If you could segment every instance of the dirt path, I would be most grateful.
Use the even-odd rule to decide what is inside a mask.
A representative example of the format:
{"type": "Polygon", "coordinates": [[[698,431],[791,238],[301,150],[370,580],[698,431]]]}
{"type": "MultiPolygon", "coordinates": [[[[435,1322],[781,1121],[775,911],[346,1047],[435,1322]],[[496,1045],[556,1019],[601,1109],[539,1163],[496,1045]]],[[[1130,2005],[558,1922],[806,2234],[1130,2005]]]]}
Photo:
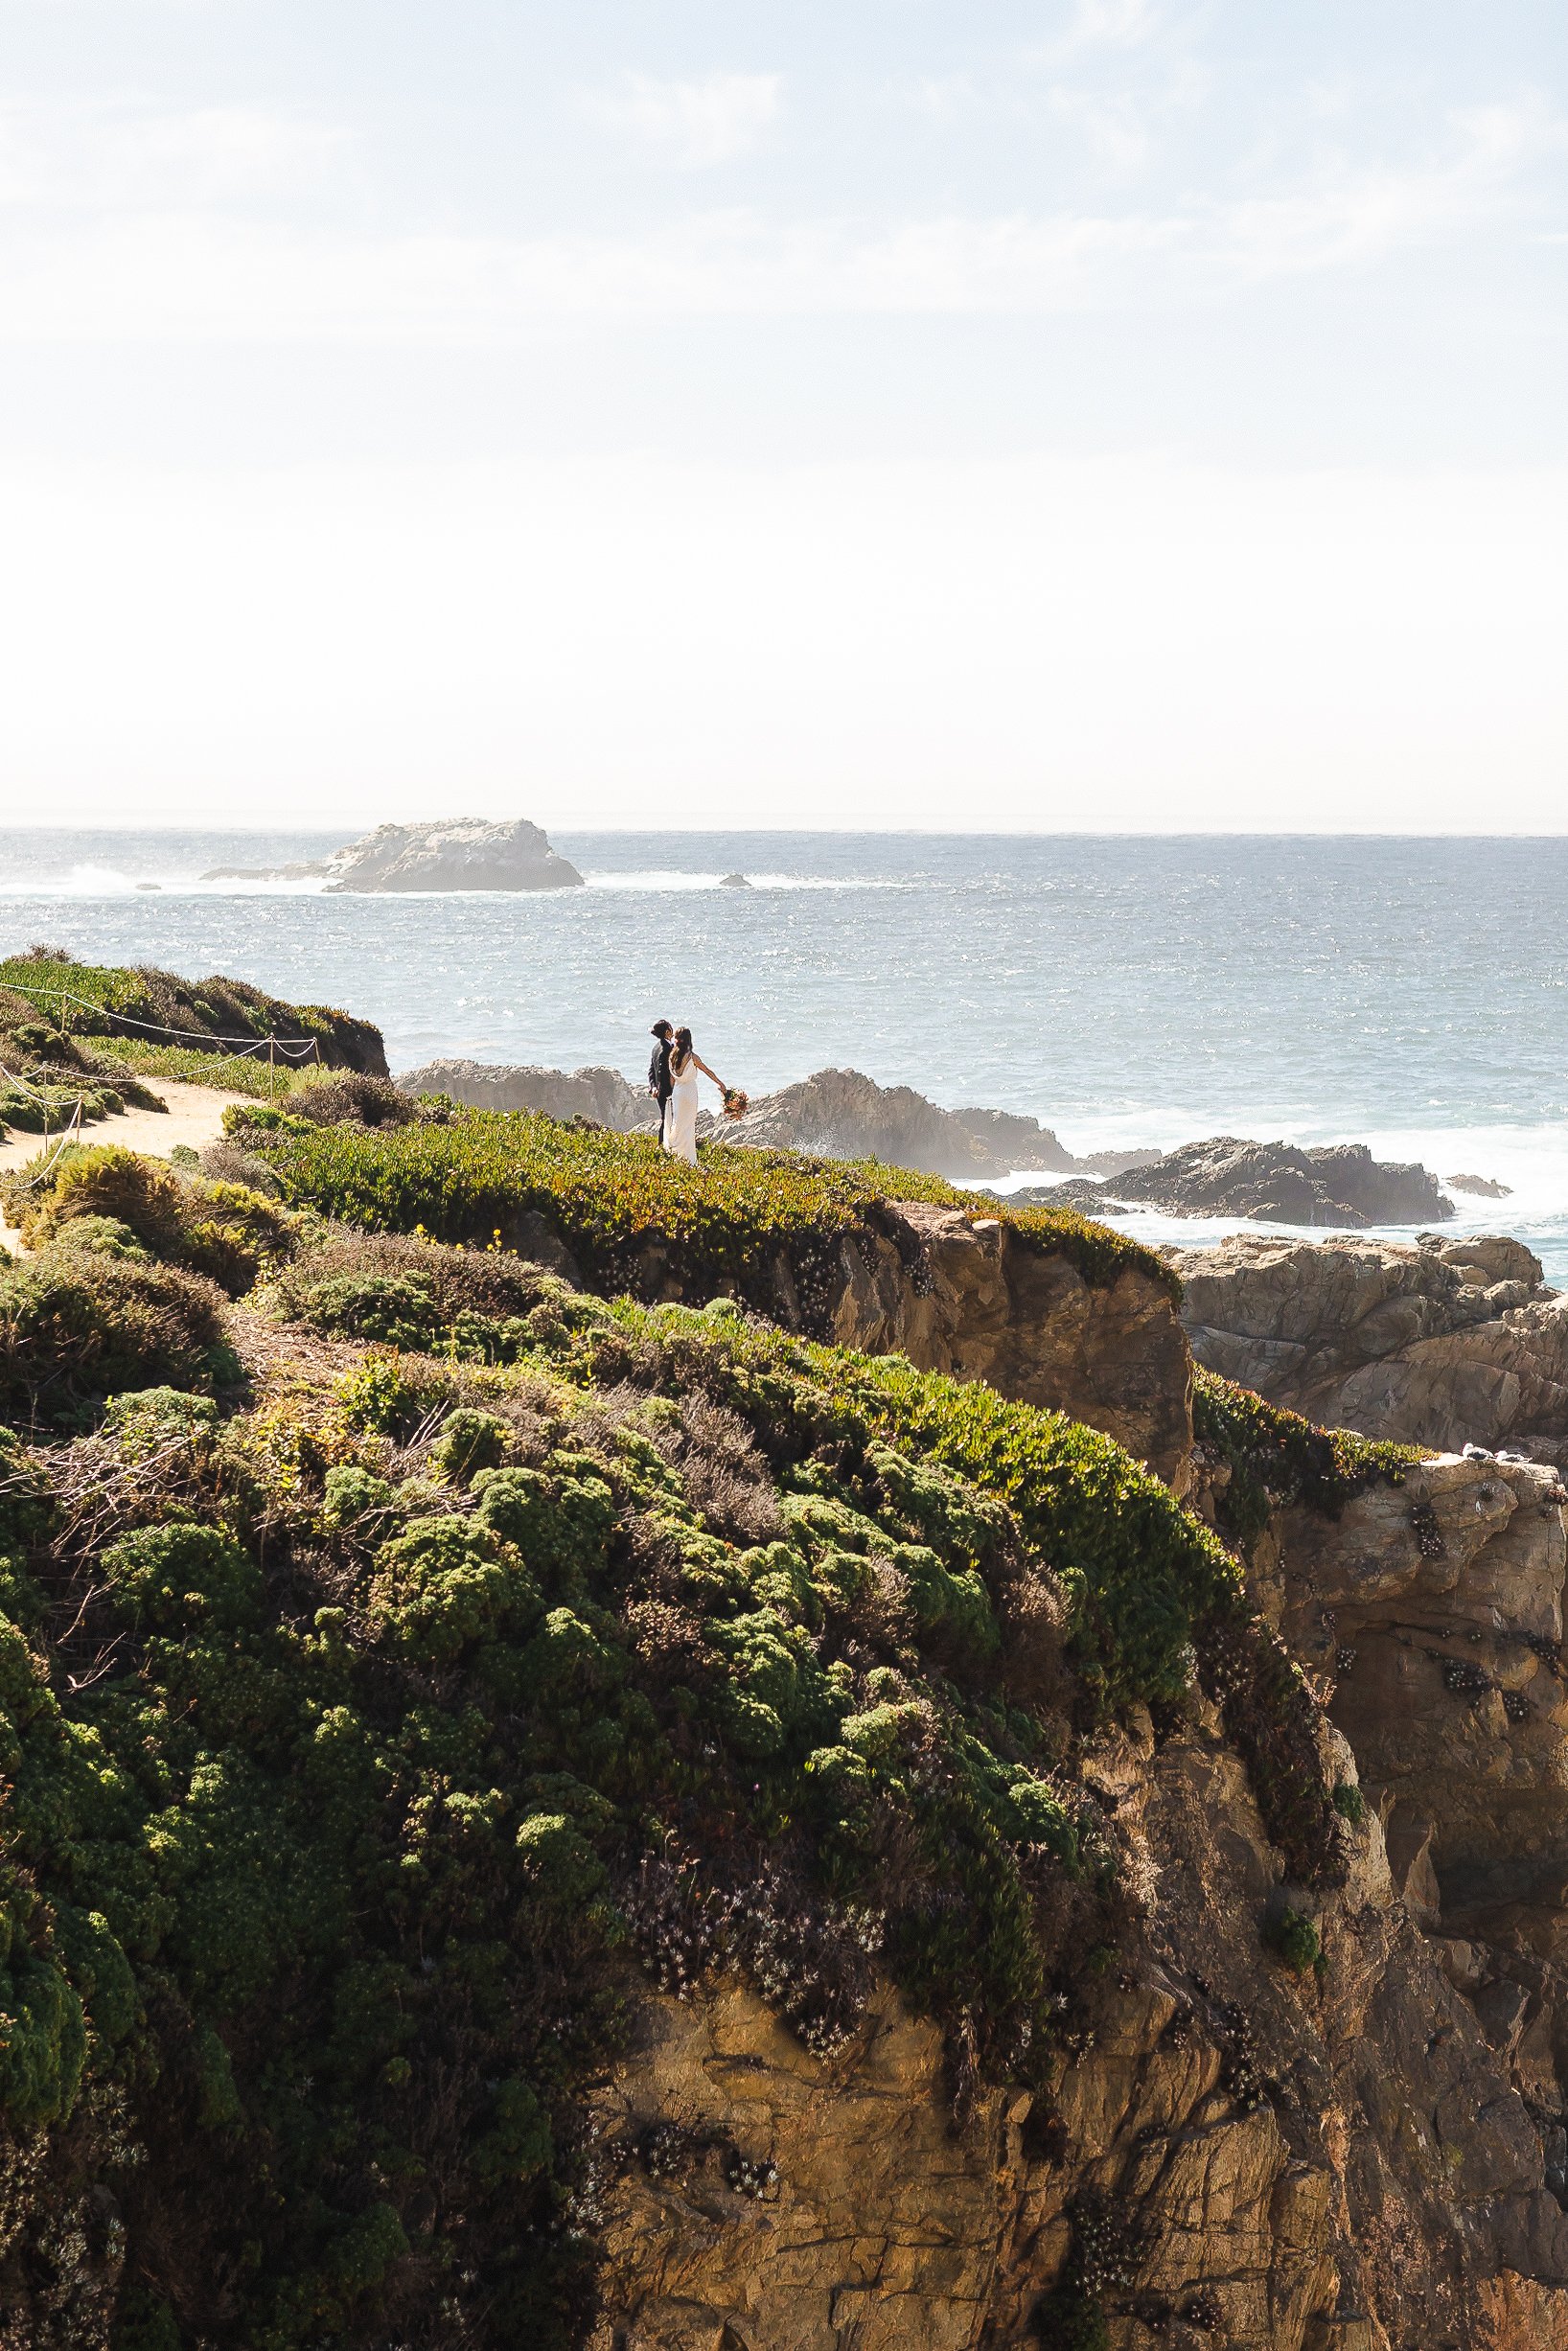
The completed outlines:
{"type": "MultiPolygon", "coordinates": [[[[168,1107],[164,1113],[133,1108],[91,1123],[81,1130],[84,1143],[120,1143],[149,1156],[165,1157],[179,1143],[198,1150],[220,1138],[223,1109],[244,1096],[196,1083],[164,1080],[156,1090],[168,1107]]],[[[12,1131],[0,1144],[0,1173],[20,1168],[45,1148],[41,1136],[12,1131]]],[[[0,1207],[0,1248],[19,1253],[19,1235],[6,1223],[4,1210],[0,1207]]]]}

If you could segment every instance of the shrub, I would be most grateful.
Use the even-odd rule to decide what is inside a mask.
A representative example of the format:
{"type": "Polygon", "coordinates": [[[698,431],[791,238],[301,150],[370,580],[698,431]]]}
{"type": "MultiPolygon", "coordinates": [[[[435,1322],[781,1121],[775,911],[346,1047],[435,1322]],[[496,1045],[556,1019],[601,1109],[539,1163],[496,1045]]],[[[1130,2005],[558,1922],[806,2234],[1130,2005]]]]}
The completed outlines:
{"type": "Polygon", "coordinates": [[[28,1261],[0,1265],[0,1415],[45,1425],[72,1423],[85,1401],[125,1389],[164,1385],[188,1390],[207,1387],[223,1368],[222,1297],[214,1284],[177,1268],[100,1254],[79,1255],[56,1246],[28,1261]]]}
{"type": "Polygon", "coordinates": [[[89,1221],[100,1230],[106,1219],[132,1236],[152,1257],[206,1275],[234,1297],[250,1288],[265,1257],[289,1247],[291,1220],[284,1210],[243,1185],[188,1178],[167,1164],[114,1144],[74,1148],[63,1157],[47,1187],[14,1191],[24,1238],[35,1248],[66,1235],[75,1222],[89,1221]]]}
{"type": "Polygon", "coordinates": [[[287,1107],[291,1114],[313,1124],[328,1125],[352,1122],[368,1129],[404,1126],[433,1115],[418,1098],[385,1077],[360,1072],[344,1072],[302,1085],[290,1094],[287,1107]]]}
{"type": "Polygon", "coordinates": [[[1265,1923],[1264,1941],[1293,1973],[1303,1975],[1324,1970],[1326,1960],[1318,1928],[1310,1919],[1287,1905],[1265,1923]]]}
{"type": "Polygon", "coordinates": [[[1240,1574],[1223,1547],[1114,1441],[1054,1413],[1003,1398],[985,1386],[916,1371],[899,1357],[867,1362],[859,1380],[871,1412],[905,1443],[913,1441],[971,1483],[1007,1501],[1036,1554],[1054,1568],[1068,1595],[1072,1643],[1079,1668],[1110,1709],[1134,1699],[1179,1700],[1190,1678],[1193,1633],[1213,1613],[1237,1613],[1242,1605],[1240,1574]]]}
{"type": "Polygon", "coordinates": [[[153,1074],[173,1074],[156,1064],[159,1051],[201,1049],[200,1036],[277,1037],[314,1047],[324,1066],[387,1074],[380,1031],[334,1008],[285,1003],[248,983],[216,976],[196,982],[149,967],[104,967],[81,963],[58,948],[37,947],[0,962],[0,988],[12,989],[66,1038],[114,1039],[118,1052],[133,1066],[145,1055],[153,1074]],[[148,1033],[161,1028],[181,1033],[171,1045],[148,1033]]]}

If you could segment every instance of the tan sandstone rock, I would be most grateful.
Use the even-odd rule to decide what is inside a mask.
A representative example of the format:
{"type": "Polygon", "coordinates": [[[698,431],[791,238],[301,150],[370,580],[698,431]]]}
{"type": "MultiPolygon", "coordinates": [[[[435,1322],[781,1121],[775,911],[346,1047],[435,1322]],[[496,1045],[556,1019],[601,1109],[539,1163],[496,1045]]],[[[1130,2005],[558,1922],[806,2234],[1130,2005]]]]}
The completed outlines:
{"type": "Polygon", "coordinates": [[[1198,1362],[1324,1425],[1352,1427],[1370,1436],[1452,1448],[1468,1441],[1494,1448],[1503,1443],[1546,1460],[1568,1459],[1568,1299],[1544,1288],[1539,1261],[1523,1244],[1504,1236],[1467,1236],[1408,1244],[1338,1237],[1317,1242],[1240,1234],[1211,1248],[1166,1251],[1187,1285],[1184,1317],[1198,1362]]]}
{"type": "Polygon", "coordinates": [[[1097,1987],[1092,2048],[1057,2068],[1050,2129],[1028,2091],[988,2088],[957,2124],[938,2034],[886,1990],[870,2005],[857,2039],[832,2059],[808,2056],[749,1990],[731,1981],[685,2006],[638,1991],[633,2046],[599,2101],[597,2150],[608,2253],[598,2351],[1024,2351],[1087,2201],[1108,2214],[1128,2249],[1129,2282],[1105,2295],[1113,2351],[1141,2351],[1157,2337],[1182,2351],[1219,2342],[1247,2351],[1520,2351],[1532,2324],[1552,2325],[1568,2286],[1568,2220],[1546,2187],[1541,2134],[1483,2019],[1445,1976],[1390,1886],[1375,1818],[1357,1830],[1346,1886],[1317,1899],[1329,1969],[1322,1983],[1295,1978],[1263,1952],[1258,1928],[1281,1878],[1238,1763],[1211,1733],[1196,1727],[1158,1746],[1141,1730],[1101,1758],[1130,1852],[1150,1866],[1143,1919],[1097,1987]],[[647,2132],[676,2125],[686,2156],[649,2175],[647,2132]],[[1219,2316],[1220,2333],[1185,2321],[1201,2298],[1219,2316]],[[761,2196],[737,2192],[739,2157],[765,2182],[761,2196]]]}

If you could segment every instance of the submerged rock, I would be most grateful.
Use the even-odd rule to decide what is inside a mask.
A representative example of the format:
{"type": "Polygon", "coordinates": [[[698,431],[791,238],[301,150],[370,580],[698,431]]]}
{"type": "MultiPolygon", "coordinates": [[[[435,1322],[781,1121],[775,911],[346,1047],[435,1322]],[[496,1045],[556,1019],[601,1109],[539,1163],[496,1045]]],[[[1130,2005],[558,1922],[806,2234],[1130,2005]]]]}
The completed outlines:
{"type": "Polygon", "coordinates": [[[1443,1179],[1450,1187],[1474,1196],[1497,1199],[1510,1196],[1512,1187],[1499,1181],[1469,1173],[1455,1173],[1443,1179]]]}

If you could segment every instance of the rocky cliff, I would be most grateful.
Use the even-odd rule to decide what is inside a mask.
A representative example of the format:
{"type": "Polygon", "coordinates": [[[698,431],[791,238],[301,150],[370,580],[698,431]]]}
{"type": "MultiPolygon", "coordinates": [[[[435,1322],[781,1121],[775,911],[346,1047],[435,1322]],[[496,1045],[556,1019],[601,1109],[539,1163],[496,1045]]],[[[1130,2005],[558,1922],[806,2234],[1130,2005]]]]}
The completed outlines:
{"type": "MultiPolygon", "coordinates": [[[[1568,2320],[1568,2228],[1533,2100],[1517,2083],[1487,2007],[1460,1992],[1391,1881],[1376,1810],[1347,1829],[1344,1885],[1313,1900],[1289,1883],[1212,1717],[1156,1742],[1145,1720],[1101,1749],[1094,1768],[1141,1865],[1141,1918],[1120,1951],[1104,1953],[1051,2094],[982,2089],[955,2119],[952,2074],[935,2030],[885,1992],[832,2060],[815,2059],[740,1985],[682,2003],[643,1995],[631,2049],[598,2105],[608,2271],[594,2351],[985,2351],[1028,2344],[1140,2351],[1149,2342],[1261,2351],[1517,2351],[1563,2339],[1568,2320]],[[1307,1901],[1323,1962],[1302,1974],[1259,1950],[1259,1927],[1307,1901]]],[[[1343,1745],[1335,1766],[1349,1789],[1354,1768],[1343,1745]]]]}
{"type": "Polygon", "coordinates": [[[1093,1286],[1066,1255],[1041,1249],[1004,1222],[911,1201],[888,1204],[889,1233],[844,1242],[831,1324],[837,1343],[875,1353],[897,1351],[920,1367],[984,1381],[1007,1395],[1060,1410],[1112,1435],[1180,1491],[1185,1486],[1191,1437],[1191,1361],[1172,1301],[1141,1268],[1132,1265],[1108,1286],[1093,1286]]]}
{"type": "MultiPolygon", "coordinates": [[[[1556,1662],[1567,1547],[1561,1488],[1551,1471],[1443,1458],[1368,1486],[1336,1515],[1300,1503],[1274,1517],[1257,1547],[1257,1578],[1287,1635],[1332,1693],[1324,1754],[1344,1806],[1339,1883],[1309,1893],[1291,1880],[1211,1709],[1156,1738],[1145,1717],[1100,1743],[1088,1765],[1137,1861],[1140,1917],[1119,1952],[1106,1958],[1051,2093],[982,2089],[955,2119],[952,2076],[937,2034],[886,1990],[832,2060],[813,2058],[741,1984],[682,2001],[639,1994],[632,2045],[596,2107],[608,2267],[595,2351],[1002,2351],[1003,2346],[1234,2345],[1237,2351],[1528,2351],[1568,2341],[1568,2132],[1564,2128],[1563,1791],[1568,1718],[1556,1662]],[[1258,1933],[1310,1914],[1316,1965],[1258,1956],[1258,1933]],[[1087,2282],[1102,2331],[1082,2315],[1087,2282]]],[[[1198,1498],[1212,1511],[1227,1477],[1211,1459],[1198,1498]]]]}
{"type": "MultiPolygon", "coordinates": [[[[1550,1468],[1409,1453],[1325,1434],[1206,1375],[1187,1444],[1188,1350],[1161,1268],[1112,1236],[860,1194],[749,1153],[751,1258],[818,1335],[808,1344],[729,1301],[695,1312],[656,1302],[735,1259],[701,1254],[742,1195],[703,1190],[703,1221],[643,1241],[648,1305],[584,1295],[501,1247],[444,1245],[426,1222],[468,1170],[489,1213],[496,1121],[303,1130],[273,1111],[250,1131],[255,1173],[333,1167],[344,1200],[410,1225],[378,1233],[122,1155],[84,1153],[39,1192],[0,1321],[17,1434],[0,1433],[0,2340],[19,2351],[170,2351],[215,2340],[340,2351],[421,2341],[611,2351],[1510,2351],[1568,2342],[1568,2017],[1561,1995],[1568,1716],[1558,1676],[1568,1499],[1550,1468]],[[1195,1509],[1090,1429],[997,1394],[1003,1379],[1126,1425],[1195,1509]]],[[[577,1247],[606,1227],[616,1164],[641,1207],[667,1170],[640,1145],[563,1127],[539,1141],[577,1247]]]]}
{"type": "Polygon", "coordinates": [[[1568,1460],[1568,1301],[1544,1286],[1539,1260],[1521,1243],[1503,1237],[1423,1238],[1412,1245],[1347,1239],[1308,1243],[1246,1235],[1232,1238],[1214,1248],[1164,1252],[1186,1284],[1185,1320],[1198,1362],[1321,1423],[1418,1444],[1509,1446],[1550,1461],[1568,1460]]]}

